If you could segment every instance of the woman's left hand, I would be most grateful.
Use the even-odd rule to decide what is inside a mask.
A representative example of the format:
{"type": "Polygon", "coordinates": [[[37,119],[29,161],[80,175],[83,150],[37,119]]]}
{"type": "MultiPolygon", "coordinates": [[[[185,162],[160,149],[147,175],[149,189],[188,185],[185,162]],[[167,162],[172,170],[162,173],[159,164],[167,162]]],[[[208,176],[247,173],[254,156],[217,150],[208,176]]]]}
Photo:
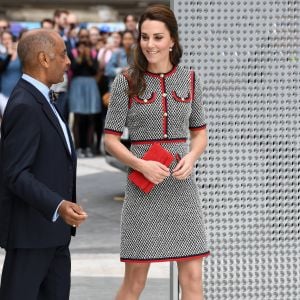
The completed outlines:
{"type": "Polygon", "coordinates": [[[172,176],[179,180],[184,180],[188,178],[191,174],[193,170],[194,165],[194,161],[188,154],[182,158],[174,169],[172,173],[172,176]]]}

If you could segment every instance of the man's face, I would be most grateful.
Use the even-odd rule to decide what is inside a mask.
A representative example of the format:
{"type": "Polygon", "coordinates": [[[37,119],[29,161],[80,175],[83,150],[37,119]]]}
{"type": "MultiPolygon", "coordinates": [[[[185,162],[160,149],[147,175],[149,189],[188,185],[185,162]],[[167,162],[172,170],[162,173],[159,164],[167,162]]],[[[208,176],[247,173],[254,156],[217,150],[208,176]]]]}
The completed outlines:
{"type": "Polygon", "coordinates": [[[67,19],[68,15],[65,13],[61,13],[60,16],[55,19],[56,23],[60,26],[59,27],[63,28],[67,28],[68,27],[68,23],[67,19]]]}
{"type": "Polygon", "coordinates": [[[7,21],[5,20],[0,20],[0,32],[2,32],[9,29],[9,25],[7,21]]]}
{"type": "Polygon", "coordinates": [[[127,29],[131,31],[135,31],[137,26],[137,25],[136,21],[135,21],[133,16],[129,15],[126,20],[126,21],[125,25],[127,29]]]}
{"type": "Polygon", "coordinates": [[[71,63],[69,57],[67,56],[67,52],[65,44],[63,40],[60,36],[56,35],[56,45],[53,52],[50,57],[50,62],[48,71],[49,83],[52,84],[63,82],[65,73],[69,68],[71,63]]]}

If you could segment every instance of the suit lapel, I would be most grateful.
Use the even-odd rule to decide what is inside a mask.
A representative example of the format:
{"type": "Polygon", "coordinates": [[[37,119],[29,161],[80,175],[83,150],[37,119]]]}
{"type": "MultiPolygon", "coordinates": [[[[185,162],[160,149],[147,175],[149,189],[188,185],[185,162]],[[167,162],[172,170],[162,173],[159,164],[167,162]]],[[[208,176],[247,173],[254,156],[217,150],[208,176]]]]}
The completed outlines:
{"type": "MultiPolygon", "coordinates": [[[[39,102],[42,106],[42,108],[47,117],[53,126],[54,126],[58,133],[64,145],[67,152],[72,160],[76,159],[75,149],[74,148],[71,135],[69,131],[68,125],[65,122],[66,126],[67,130],[71,148],[71,153],[70,153],[66,140],[65,136],[61,127],[58,119],[50,106],[50,105],[42,93],[31,84],[25,80],[21,79],[20,78],[19,84],[33,95],[37,102],[39,102]]],[[[64,119],[63,118],[62,119],[65,123],[64,119]]]]}
{"type": "Polygon", "coordinates": [[[65,122],[68,135],[68,137],[70,141],[71,153],[72,158],[76,163],[77,156],[76,158],[76,153],[75,148],[73,142],[73,141],[69,127],[65,121],[64,119],[64,123],[65,122]]]}
{"type": "MultiPolygon", "coordinates": [[[[66,150],[71,157],[73,158],[73,153],[70,153],[66,140],[65,136],[61,127],[58,119],[47,101],[44,101],[47,103],[43,103],[43,110],[50,121],[54,126],[62,140],[66,149],[66,150]]],[[[71,152],[73,152],[72,145],[72,138],[70,141],[70,137],[69,132],[68,132],[69,138],[70,143],[71,147],[71,152]]],[[[68,131],[68,125],[66,123],[67,131],[68,131]]]]}

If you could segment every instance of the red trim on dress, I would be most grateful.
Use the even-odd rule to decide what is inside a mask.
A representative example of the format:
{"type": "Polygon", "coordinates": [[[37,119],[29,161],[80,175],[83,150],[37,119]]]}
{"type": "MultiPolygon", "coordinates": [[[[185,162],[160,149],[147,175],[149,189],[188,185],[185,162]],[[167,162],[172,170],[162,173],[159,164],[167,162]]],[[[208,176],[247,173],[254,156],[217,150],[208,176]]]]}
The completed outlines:
{"type": "Polygon", "coordinates": [[[137,96],[135,96],[131,99],[141,104],[145,104],[146,105],[151,103],[155,101],[157,95],[156,92],[152,92],[152,94],[150,98],[148,99],[142,99],[137,96]]]}
{"type": "Polygon", "coordinates": [[[172,91],[172,95],[175,100],[179,102],[186,103],[188,103],[192,101],[193,100],[190,93],[189,93],[187,98],[183,98],[182,96],[182,98],[177,95],[175,91],[172,91]]]}
{"type": "Polygon", "coordinates": [[[195,73],[193,69],[190,73],[191,87],[191,101],[193,101],[195,97],[195,73]]]}
{"type": "MultiPolygon", "coordinates": [[[[123,76],[124,76],[128,83],[129,89],[130,87],[130,77],[128,73],[128,71],[124,71],[123,73],[122,71],[123,76]]],[[[132,98],[129,98],[128,96],[128,107],[130,110],[132,103],[132,98]]]]}
{"type": "Polygon", "coordinates": [[[166,96],[167,98],[166,91],[164,77],[162,77],[161,76],[160,81],[162,96],[163,114],[163,132],[164,138],[166,134],[167,136],[167,103],[166,96]],[[162,95],[166,94],[165,95],[165,96],[162,95]]]}
{"type": "Polygon", "coordinates": [[[161,74],[165,75],[163,76],[165,77],[169,76],[175,73],[177,68],[177,66],[174,66],[169,72],[165,73],[153,73],[149,71],[147,71],[144,73],[152,77],[161,77],[161,74]]]}
{"type": "Polygon", "coordinates": [[[145,259],[146,260],[138,260],[132,259],[120,258],[121,263],[122,262],[131,263],[150,263],[161,262],[176,261],[180,262],[181,261],[186,261],[193,260],[206,257],[210,255],[210,252],[208,252],[203,254],[197,255],[184,257],[172,258],[166,258],[149,260],[145,259]]]}
{"type": "Polygon", "coordinates": [[[122,132],[120,132],[108,129],[104,129],[104,133],[109,134],[111,134],[121,136],[122,134],[122,132]]]}
{"type": "Polygon", "coordinates": [[[184,143],[188,140],[186,138],[182,138],[183,139],[168,139],[158,140],[160,139],[155,140],[151,140],[137,141],[131,141],[131,144],[135,145],[138,144],[150,144],[158,142],[161,143],[184,143]]]}
{"type": "Polygon", "coordinates": [[[189,130],[192,131],[199,131],[205,129],[206,129],[206,124],[203,125],[199,127],[190,127],[189,130]]]}
{"type": "Polygon", "coordinates": [[[186,103],[188,103],[194,100],[195,82],[195,74],[193,70],[190,73],[190,91],[187,97],[186,98],[180,97],[177,95],[176,91],[172,91],[172,95],[175,100],[179,102],[186,103]]]}

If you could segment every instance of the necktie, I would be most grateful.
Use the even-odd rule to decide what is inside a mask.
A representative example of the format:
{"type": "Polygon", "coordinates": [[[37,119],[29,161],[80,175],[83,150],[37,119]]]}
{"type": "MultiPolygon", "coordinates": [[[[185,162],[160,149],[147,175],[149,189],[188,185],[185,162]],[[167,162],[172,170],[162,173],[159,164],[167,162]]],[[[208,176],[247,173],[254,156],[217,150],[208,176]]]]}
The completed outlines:
{"type": "Polygon", "coordinates": [[[55,107],[55,101],[57,100],[57,96],[55,92],[54,91],[50,89],[49,92],[49,96],[51,104],[53,104],[55,107]]]}
{"type": "Polygon", "coordinates": [[[50,103],[54,109],[54,112],[59,122],[64,134],[68,147],[70,153],[72,153],[70,142],[71,139],[69,134],[68,131],[67,126],[56,105],[57,96],[55,92],[54,91],[50,89],[49,91],[49,95],[50,103]]]}

